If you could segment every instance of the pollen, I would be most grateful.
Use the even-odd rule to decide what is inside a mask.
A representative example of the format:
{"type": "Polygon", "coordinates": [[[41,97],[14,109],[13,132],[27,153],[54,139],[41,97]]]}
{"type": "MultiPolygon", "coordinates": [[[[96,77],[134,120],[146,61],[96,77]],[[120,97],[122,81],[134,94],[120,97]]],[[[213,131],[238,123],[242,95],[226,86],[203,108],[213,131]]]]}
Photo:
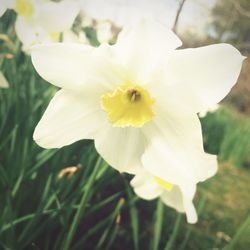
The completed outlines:
{"type": "Polygon", "coordinates": [[[31,17],[33,14],[33,1],[31,0],[16,0],[16,4],[15,9],[18,15],[26,17],[31,17]]]}
{"type": "Polygon", "coordinates": [[[152,119],[154,115],[152,108],[155,101],[150,95],[148,91],[140,86],[127,83],[128,84],[121,85],[111,93],[104,94],[101,98],[101,105],[103,109],[107,114],[109,120],[113,126],[123,127],[130,126],[137,127],[141,127],[152,119]]]}
{"type": "Polygon", "coordinates": [[[174,185],[156,176],[154,176],[154,179],[159,186],[169,191],[171,191],[174,185]]]}

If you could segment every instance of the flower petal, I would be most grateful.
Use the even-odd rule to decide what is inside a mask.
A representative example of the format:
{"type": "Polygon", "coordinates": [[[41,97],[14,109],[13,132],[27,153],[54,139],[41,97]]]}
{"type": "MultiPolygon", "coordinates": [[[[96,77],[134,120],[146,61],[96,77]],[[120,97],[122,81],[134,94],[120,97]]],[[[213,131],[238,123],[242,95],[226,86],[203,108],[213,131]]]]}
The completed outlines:
{"type": "Polygon", "coordinates": [[[114,127],[107,125],[107,127],[102,129],[95,139],[95,144],[96,148],[99,153],[110,165],[116,169],[121,172],[125,172],[133,174],[137,173],[138,169],[140,169],[141,165],[140,159],[144,151],[145,144],[143,135],[141,134],[140,130],[132,127],[128,127],[124,128],[114,127]]]}
{"type": "Polygon", "coordinates": [[[179,187],[175,185],[172,189],[173,190],[168,191],[164,191],[162,195],[161,196],[162,201],[168,206],[173,208],[177,210],[179,212],[185,212],[185,210],[183,204],[183,199],[182,194],[179,187]]]}
{"type": "Polygon", "coordinates": [[[105,55],[103,46],[101,46],[93,53],[93,47],[80,44],[64,44],[57,43],[53,44],[39,45],[33,47],[32,52],[32,62],[38,73],[47,81],[59,87],[80,91],[84,91],[86,86],[90,84],[96,84],[99,90],[106,92],[113,90],[113,85],[121,82],[120,76],[117,72],[116,68],[105,55]],[[98,51],[102,51],[100,56],[98,51]]]}
{"type": "Polygon", "coordinates": [[[15,29],[18,37],[22,43],[23,44],[22,49],[24,51],[29,54],[30,54],[31,47],[35,44],[37,44],[43,42],[50,42],[51,40],[48,33],[45,32],[42,27],[37,25],[32,19],[28,19],[21,16],[17,16],[17,19],[15,25],[15,29]]]}
{"type": "Polygon", "coordinates": [[[151,124],[146,124],[143,130],[147,139],[146,149],[142,159],[143,164],[148,171],[155,176],[159,176],[169,182],[180,186],[184,183],[196,183],[204,180],[214,175],[217,169],[217,164],[215,156],[204,153],[202,139],[201,126],[198,118],[196,114],[174,114],[166,111],[161,117],[157,116],[151,124]]]}
{"type": "Polygon", "coordinates": [[[142,170],[132,179],[130,183],[133,188],[135,193],[140,197],[147,200],[151,200],[156,198],[160,196],[163,192],[163,189],[157,185],[156,181],[154,180],[152,175],[150,175],[147,171],[143,170],[142,170]]]}
{"type": "Polygon", "coordinates": [[[118,40],[114,48],[116,52],[117,60],[122,64],[126,66],[134,79],[133,80],[141,82],[145,81],[152,70],[159,66],[160,62],[163,58],[167,57],[169,53],[182,44],[179,38],[169,29],[163,25],[157,22],[150,19],[143,19],[133,26],[125,28],[119,35],[118,40]]]}
{"type": "Polygon", "coordinates": [[[167,205],[175,209],[179,212],[185,212],[187,217],[187,221],[190,223],[196,223],[198,218],[197,217],[196,209],[195,208],[192,201],[194,197],[196,189],[196,185],[191,185],[183,187],[174,186],[174,188],[170,191],[165,191],[161,196],[162,201],[167,205]]]}
{"type": "Polygon", "coordinates": [[[59,148],[72,143],[78,140],[83,139],[93,139],[93,136],[100,127],[105,119],[105,115],[97,103],[93,102],[90,95],[88,98],[88,93],[84,96],[77,93],[73,93],[72,91],[60,90],[56,94],[50,103],[41,120],[38,124],[36,128],[33,136],[35,141],[41,146],[45,148],[59,148]]]}
{"type": "Polygon", "coordinates": [[[236,82],[239,75],[244,57],[242,57],[239,51],[229,44],[217,44],[199,48],[178,50],[174,52],[169,60],[166,74],[169,82],[172,83],[173,92],[176,92],[179,100],[196,112],[200,111],[214,105],[220,101],[225,97],[236,82]]]}

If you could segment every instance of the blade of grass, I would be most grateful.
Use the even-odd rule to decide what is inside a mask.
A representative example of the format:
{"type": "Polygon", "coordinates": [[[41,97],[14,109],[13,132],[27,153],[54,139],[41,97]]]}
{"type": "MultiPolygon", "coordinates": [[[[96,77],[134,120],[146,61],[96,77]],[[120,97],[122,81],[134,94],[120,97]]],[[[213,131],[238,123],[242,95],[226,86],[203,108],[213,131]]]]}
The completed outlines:
{"type": "Polygon", "coordinates": [[[12,131],[10,132],[12,133],[10,133],[5,137],[0,146],[0,150],[6,145],[13,136],[14,135],[17,133],[17,130],[19,126],[20,125],[16,124],[12,131]]]}
{"type": "Polygon", "coordinates": [[[32,168],[28,171],[27,171],[26,175],[28,176],[33,174],[36,171],[47,161],[55,155],[58,151],[59,150],[46,150],[42,152],[43,154],[44,152],[43,157],[41,157],[33,167],[34,168],[32,168]]]}
{"type": "MultiPolygon", "coordinates": [[[[86,218],[90,216],[95,212],[104,207],[108,204],[112,202],[120,196],[122,192],[119,192],[107,198],[99,203],[95,204],[96,205],[91,206],[91,211],[89,211],[84,214],[84,218],[86,218]]],[[[55,245],[54,249],[59,249],[59,246],[61,239],[59,236],[58,239],[55,245]]],[[[79,249],[79,247],[82,243],[83,236],[82,238],[81,236],[81,240],[77,242],[78,246],[77,244],[76,249],[79,249]]],[[[75,206],[72,208],[76,208],[79,206],[75,206]]],[[[70,208],[68,209],[73,209],[71,208],[70,208]]],[[[85,235],[86,237],[86,234],[85,235]]]]}
{"type": "Polygon", "coordinates": [[[250,228],[250,213],[247,218],[241,225],[233,237],[228,245],[223,248],[223,250],[233,250],[237,248],[235,247],[239,240],[242,235],[249,226],[250,228]]]}
{"type": "Polygon", "coordinates": [[[164,249],[165,250],[170,250],[174,249],[174,244],[176,239],[178,235],[179,229],[181,224],[182,218],[183,215],[179,213],[176,220],[174,227],[173,232],[170,237],[164,249]]]}
{"type": "Polygon", "coordinates": [[[2,183],[3,184],[6,186],[9,184],[9,179],[7,174],[7,170],[2,166],[0,164],[0,180],[2,183]]]}
{"type": "Polygon", "coordinates": [[[72,250],[84,249],[82,248],[84,247],[81,247],[84,243],[89,237],[97,232],[109,222],[112,217],[112,213],[111,215],[102,220],[93,227],[88,230],[83,236],[71,249],[72,250]]]}
{"type": "Polygon", "coordinates": [[[55,196],[54,195],[53,193],[50,198],[47,200],[48,195],[52,180],[52,174],[50,174],[48,178],[43,192],[39,206],[37,209],[36,216],[32,221],[30,221],[22,231],[22,232],[19,237],[19,240],[20,242],[25,241],[26,236],[31,234],[33,230],[33,226],[38,222],[41,216],[41,212],[44,210],[47,210],[52,201],[51,202],[51,197],[55,196]],[[44,203],[46,201],[45,205],[44,207],[44,203]]]}
{"type": "Polygon", "coordinates": [[[157,206],[155,213],[154,219],[155,217],[154,229],[153,244],[152,249],[154,250],[158,250],[159,248],[159,246],[161,234],[163,222],[164,210],[164,205],[160,199],[158,199],[157,206]]]}
{"type": "Polygon", "coordinates": [[[111,216],[111,220],[110,218],[109,223],[103,233],[98,242],[96,249],[103,249],[101,248],[105,241],[108,235],[111,230],[111,228],[114,222],[115,221],[118,214],[123,206],[125,202],[124,198],[121,198],[118,202],[117,206],[116,206],[114,211],[111,216]]]}
{"type": "Polygon", "coordinates": [[[113,201],[117,198],[122,194],[122,192],[118,192],[111,196],[96,204],[91,207],[91,211],[85,213],[85,215],[86,217],[102,208],[106,205],[113,201]]]}
{"type": "Polygon", "coordinates": [[[112,249],[111,248],[117,236],[117,233],[119,228],[119,224],[116,224],[114,229],[111,235],[111,237],[108,242],[108,244],[105,249],[106,250],[112,249]]]}
{"type": "MultiPolygon", "coordinates": [[[[7,230],[13,226],[17,225],[28,220],[32,219],[37,216],[37,213],[31,213],[33,214],[29,214],[21,217],[13,221],[2,226],[2,227],[0,231],[0,233],[1,233],[7,230]]],[[[56,209],[48,209],[50,210],[45,210],[40,213],[40,215],[45,214],[51,214],[55,212],[57,212],[60,210],[56,209]]]]}
{"type": "MultiPolygon", "coordinates": [[[[130,214],[130,219],[132,228],[132,232],[134,248],[135,250],[139,250],[139,228],[138,213],[134,203],[129,206],[130,214]]],[[[129,199],[130,200],[132,200],[133,196],[131,189],[127,185],[127,191],[129,199]]]]}
{"type": "Polygon", "coordinates": [[[100,166],[102,162],[101,156],[100,158],[99,156],[95,166],[94,167],[92,174],[89,178],[89,179],[85,187],[85,192],[84,192],[78,209],[75,215],[72,223],[70,227],[69,232],[66,237],[65,243],[64,243],[62,248],[63,250],[67,250],[70,249],[71,242],[72,240],[82,215],[85,210],[87,202],[88,202],[91,188],[94,182],[100,166]]]}

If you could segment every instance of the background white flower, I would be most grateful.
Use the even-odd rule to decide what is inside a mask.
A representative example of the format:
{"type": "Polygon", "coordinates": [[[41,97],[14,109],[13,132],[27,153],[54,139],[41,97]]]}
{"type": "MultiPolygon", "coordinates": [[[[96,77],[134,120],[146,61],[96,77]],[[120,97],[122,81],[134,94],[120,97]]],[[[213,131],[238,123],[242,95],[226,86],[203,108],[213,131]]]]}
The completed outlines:
{"type": "Polygon", "coordinates": [[[80,10],[78,0],[63,0],[59,2],[53,2],[49,0],[39,0],[35,1],[23,0],[23,8],[20,7],[20,11],[16,10],[18,15],[16,23],[16,31],[19,38],[23,44],[23,50],[29,52],[30,47],[35,44],[39,43],[54,42],[58,42],[61,37],[61,33],[65,32],[69,32],[72,26],[74,21],[80,10]],[[27,12],[27,6],[30,6],[30,10],[27,12]]]}
{"type": "Polygon", "coordinates": [[[170,27],[174,24],[170,23],[168,16],[169,15],[168,8],[171,3],[165,1],[159,0],[135,0],[137,1],[131,0],[104,0],[106,1],[98,0],[81,0],[82,6],[82,10],[88,15],[92,17],[97,20],[108,20],[113,22],[117,25],[122,27],[125,26],[130,25],[134,23],[143,18],[152,18],[170,27]]]}
{"type": "Polygon", "coordinates": [[[82,31],[77,34],[71,30],[68,30],[62,33],[63,41],[61,42],[66,43],[78,43],[89,44],[89,41],[85,33],[82,31]]]}
{"type": "Polygon", "coordinates": [[[91,20],[92,25],[96,29],[98,41],[101,43],[109,42],[113,42],[122,28],[135,23],[144,18],[151,18],[158,21],[163,24],[170,28],[172,28],[174,21],[176,10],[178,4],[170,1],[154,0],[136,0],[138,1],[130,0],[104,0],[106,1],[98,0],[80,0],[81,4],[81,12],[83,19],[83,26],[88,26],[91,20]]]}
{"type": "Polygon", "coordinates": [[[96,26],[97,34],[98,41],[101,43],[109,43],[109,42],[112,38],[113,37],[112,30],[112,25],[110,21],[101,21],[101,22],[99,21],[96,26]]]}

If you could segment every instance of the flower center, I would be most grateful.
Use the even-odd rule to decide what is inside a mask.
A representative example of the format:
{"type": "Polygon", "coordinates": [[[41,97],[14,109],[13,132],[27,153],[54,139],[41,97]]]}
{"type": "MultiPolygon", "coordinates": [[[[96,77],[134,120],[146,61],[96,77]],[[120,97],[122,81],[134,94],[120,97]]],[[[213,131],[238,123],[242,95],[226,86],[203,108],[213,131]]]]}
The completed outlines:
{"type": "Polygon", "coordinates": [[[139,91],[135,89],[130,89],[127,91],[127,95],[131,103],[132,102],[136,102],[140,101],[141,97],[141,95],[139,91]]]}
{"type": "Polygon", "coordinates": [[[119,86],[114,92],[105,94],[101,97],[101,101],[102,107],[107,114],[110,122],[115,126],[123,127],[126,126],[140,127],[151,120],[155,113],[152,111],[152,107],[155,101],[150,95],[147,90],[137,85],[133,85],[129,83],[119,86]]]}
{"type": "Polygon", "coordinates": [[[159,186],[169,191],[171,191],[174,185],[156,176],[154,176],[154,179],[159,186]]]}
{"type": "Polygon", "coordinates": [[[26,17],[31,17],[33,14],[33,5],[32,0],[16,0],[16,4],[15,9],[18,15],[26,17]]]}

